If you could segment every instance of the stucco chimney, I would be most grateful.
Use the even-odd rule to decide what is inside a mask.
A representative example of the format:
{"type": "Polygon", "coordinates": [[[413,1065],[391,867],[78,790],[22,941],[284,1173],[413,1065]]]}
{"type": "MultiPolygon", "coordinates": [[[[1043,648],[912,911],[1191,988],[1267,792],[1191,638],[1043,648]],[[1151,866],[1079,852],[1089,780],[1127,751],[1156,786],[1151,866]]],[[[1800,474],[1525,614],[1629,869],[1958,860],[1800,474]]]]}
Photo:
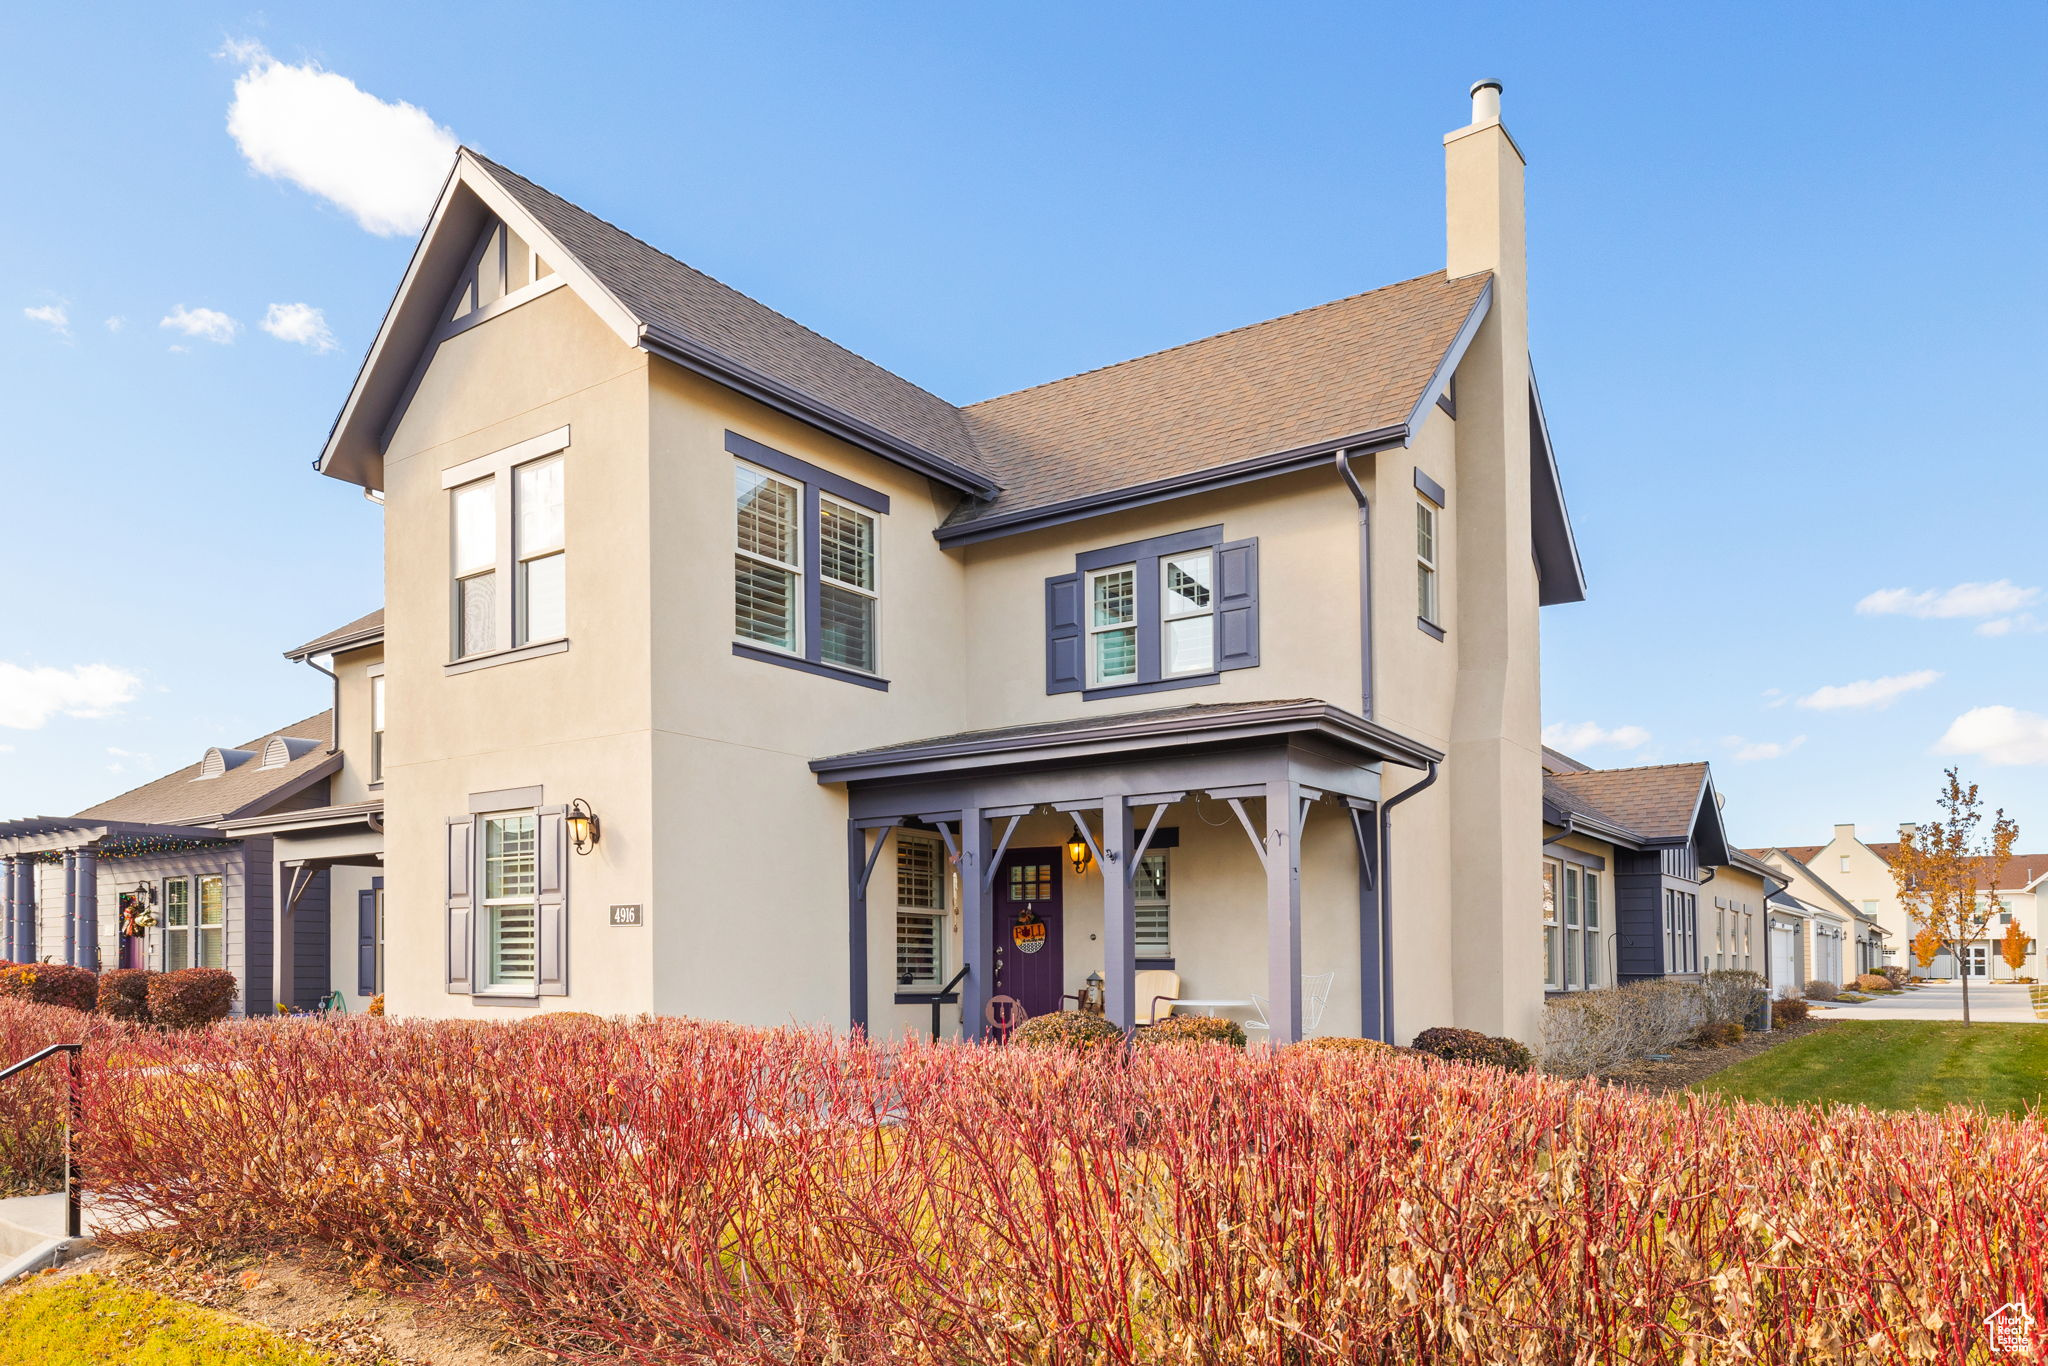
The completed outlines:
{"type": "Polygon", "coordinates": [[[1899,824],[1898,830],[1900,842],[1908,842],[1914,839],[1917,833],[1917,823],[1908,822],[1899,824]]]}
{"type": "Polygon", "coordinates": [[[1849,824],[1837,824],[1833,826],[1835,840],[1856,840],[1856,828],[1854,824],[1849,824]]]}
{"type": "Polygon", "coordinates": [[[1447,273],[1452,279],[1488,270],[1496,274],[1496,294],[1511,290],[1518,306],[1526,273],[1524,253],[1524,159],[1501,120],[1501,83],[1487,79],[1470,87],[1472,122],[1445,135],[1447,206],[1447,273]]]}

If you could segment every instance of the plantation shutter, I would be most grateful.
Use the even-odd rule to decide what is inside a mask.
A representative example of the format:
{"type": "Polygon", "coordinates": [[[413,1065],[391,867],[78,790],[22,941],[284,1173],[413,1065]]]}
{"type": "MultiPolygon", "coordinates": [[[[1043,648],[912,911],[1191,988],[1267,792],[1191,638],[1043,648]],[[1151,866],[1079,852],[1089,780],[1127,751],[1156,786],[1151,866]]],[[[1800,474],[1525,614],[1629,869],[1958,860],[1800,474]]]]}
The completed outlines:
{"type": "Polygon", "coordinates": [[[1084,632],[1082,614],[1082,574],[1074,573],[1048,578],[1046,582],[1046,686],[1048,694],[1079,691],[1084,687],[1084,632]]]}
{"type": "Polygon", "coordinates": [[[537,812],[536,875],[537,958],[535,981],[536,995],[566,995],[567,920],[565,890],[568,836],[565,806],[540,807],[537,812]]]}
{"type": "Polygon", "coordinates": [[[474,929],[472,911],[473,817],[450,818],[447,824],[447,992],[467,994],[473,991],[474,929]]]}
{"type": "Polygon", "coordinates": [[[1217,668],[1222,671],[1259,665],[1258,544],[1255,538],[1222,544],[1217,549],[1217,668]]]}
{"type": "Polygon", "coordinates": [[[357,931],[357,994],[367,996],[376,994],[376,894],[374,890],[360,890],[357,897],[358,920],[357,931]]]}

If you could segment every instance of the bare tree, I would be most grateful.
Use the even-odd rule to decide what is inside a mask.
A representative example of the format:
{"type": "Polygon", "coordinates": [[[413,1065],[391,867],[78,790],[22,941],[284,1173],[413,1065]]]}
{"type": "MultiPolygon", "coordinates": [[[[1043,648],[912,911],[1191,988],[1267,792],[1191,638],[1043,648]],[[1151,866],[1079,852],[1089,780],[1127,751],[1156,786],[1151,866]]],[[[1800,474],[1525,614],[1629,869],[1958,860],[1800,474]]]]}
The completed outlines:
{"type": "Polygon", "coordinates": [[[1903,831],[1898,855],[1890,865],[1901,903],[1925,935],[1931,935],[1957,962],[1962,983],[1964,1024],[1971,1023],[1965,947],[1986,936],[1987,925],[1998,904],[1996,894],[2018,833],[2017,824],[1997,809],[1988,828],[1979,834],[1984,819],[1977,784],[1961,785],[1958,769],[1946,770],[1946,787],[1937,801],[1946,818],[1903,831]]]}

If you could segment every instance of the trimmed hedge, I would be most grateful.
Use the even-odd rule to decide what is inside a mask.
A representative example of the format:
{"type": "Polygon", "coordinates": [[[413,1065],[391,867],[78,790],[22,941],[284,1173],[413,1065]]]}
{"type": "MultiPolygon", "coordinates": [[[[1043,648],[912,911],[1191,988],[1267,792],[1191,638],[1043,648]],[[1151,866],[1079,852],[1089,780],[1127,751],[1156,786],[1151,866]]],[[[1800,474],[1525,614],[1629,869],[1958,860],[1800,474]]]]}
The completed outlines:
{"type": "Polygon", "coordinates": [[[1509,1038],[1487,1036],[1477,1031],[1451,1027],[1431,1027],[1416,1035],[1411,1044],[1415,1051],[1450,1061],[1478,1063],[1496,1066],[1515,1073],[1528,1072],[1533,1065],[1533,1055],[1525,1045],[1509,1038]]]}
{"type": "Polygon", "coordinates": [[[170,1029],[199,1028],[226,1018],[238,989],[233,973],[217,968],[190,968],[152,975],[147,983],[147,1006],[150,1016],[157,1024],[170,1029]]]}
{"type": "Polygon", "coordinates": [[[0,996],[87,1012],[94,1010],[98,999],[97,975],[83,968],[64,964],[48,963],[10,964],[0,968],[0,996]]]}
{"type": "Polygon", "coordinates": [[[116,968],[100,974],[98,986],[97,1007],[100,1014],[123,1021],[146,1023],[150,1017],[147,992],[150,979],[157,974],[141,969],[116,968]]]}
{"type": "Polygon", "coordinates": [[[1388,1045],[1377,1040],[1344,1036],[1321,1036],[1305,1040],[1291,1046],[1291,1050],[1300,1050],[1351,1054],[1379,1052],[1396,1053],[1409,1053],[1413,1050],[1388,1045]]]}
{"type": "Polygon", "coordinates": [[[1888,975],[1880,973],[1860,974],[1855,980],[1854,986],[1861,991],[1891,991],[1899,989],[1899,985],[1888,975]]]}
{"type": "Polygon", "coordinates": [[[1217,1016],[1190,1015],[1186,1016],[1170,1016],[1151,1025],[1139,1028],[1134,1036],[1136,1042],[1151,1045],[1186,1044],[1218,1044],[1243,1049],[1247,1042],[1246,1032],[1236,1021],[1217,1016]]]}
{"type": "Polygon", "coordinates": [[[1806,1021],[1810,1014],[1810,1005],[1806,1000],[1799,998],[1788,998],[1774,1001],[1771,1008],[1772,1024],[1774,1028],[1783,1028],[1789,1025],[1806,1021]]]}
{"type": "Polygon", "coordinates": [[[1068,1011],[1029,1018],[1011,1034],[1010,1042],[1024,1047],[1053,1048],[1076,1052],[1085,1052],[1122,1043],[1123,1032],[1103,1016],[1068,1011]]]}

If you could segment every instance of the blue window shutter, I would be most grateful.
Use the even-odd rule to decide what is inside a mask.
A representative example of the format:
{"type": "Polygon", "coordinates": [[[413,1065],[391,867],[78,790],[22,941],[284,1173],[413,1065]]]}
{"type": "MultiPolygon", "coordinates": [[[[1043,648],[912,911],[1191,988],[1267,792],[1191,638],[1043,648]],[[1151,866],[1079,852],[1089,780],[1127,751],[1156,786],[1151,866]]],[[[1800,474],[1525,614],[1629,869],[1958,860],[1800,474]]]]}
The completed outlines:
{"type": "Polygon", "coordinates": [[[536,995],[567,995],[566,962],[568,932],[565,889],[568,852],[567,807],[548,806],[537,809],[537,873],[536,880],[537,958],[535,988],[536,995]]]}
{"type": "Polygon", "coordinates": [[[1254,538],[1221,544],[1217,549],[1217,668],[1221,670],[1255,667],[1259,664],[1258,543],[1254,538]]]}
{"type": "Polygon", "coordinates": [[[1082,608],[1082,574],[1074,573],[1046,579],[1046,689],[1049,694],[1078,691],[1083,688],[1085,672],[1082,608]]]}
{"type": "Polygon", "coordinates": [[[472,989],[472,962],[474,954],[474,924],[472,916],[472,867],[473,818],[467,816],[448,820],[447,825],[447,992],[468,995],[472,989]]]}
{"type": "Polygon", "coordinates": [[[357,971],[356,994],[365,996],[376,995],[376,893],[372,890],[360,890],[357,899],[358,918],[357,971]]]}

